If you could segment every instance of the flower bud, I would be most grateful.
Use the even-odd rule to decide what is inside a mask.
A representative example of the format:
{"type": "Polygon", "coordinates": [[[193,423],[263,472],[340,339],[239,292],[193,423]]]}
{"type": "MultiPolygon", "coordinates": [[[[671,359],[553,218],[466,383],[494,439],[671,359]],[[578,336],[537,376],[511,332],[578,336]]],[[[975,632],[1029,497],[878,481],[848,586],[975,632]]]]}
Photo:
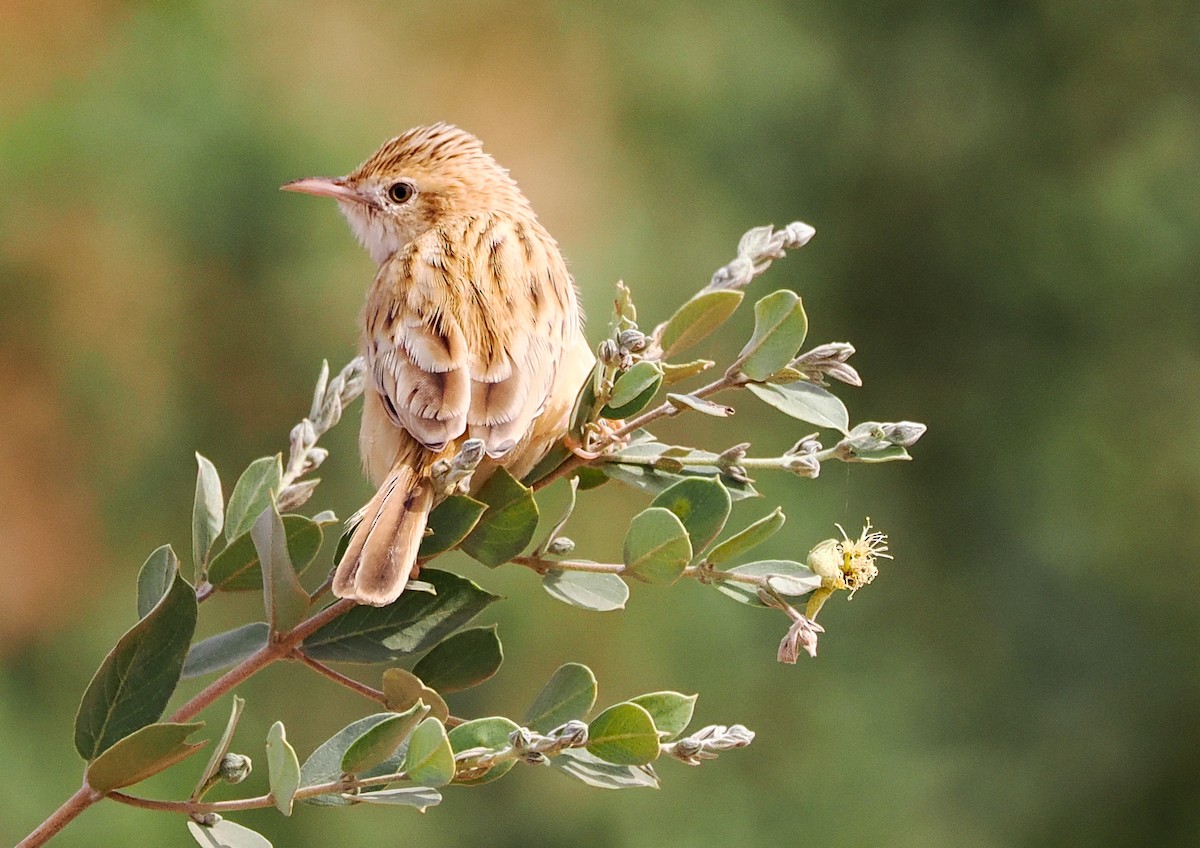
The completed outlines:
{"type": "Polygon", "coordinates": [[[807,558],[807,565],[815,573],[824,578],[837,580],[840,576],[840,570],[843,560],[839,542],[835,539],[826,539],[821,542],[810,551],[807,558]]]}
{"type": "Polygon", "coordinates": [[[252,761],[250,757],[234,753],[226,753],[220,763],[218,770],[221,779],[230,784],[238,784],[247,778],[252,770],[252,761]]]}
{"type": "Polygon", "coordinates": [[[611,339],[606,339],[600,343],[597,349],[597,358],[604,364],[611,367],[619,364],[621,359],[621,353],[619,348],[617,342],[611,339]]]}
{"type": "Polygon", "coordinates": [[[645,348],[647,344],[646,336],[639,330],[635,328],[633,329],[627,329],[620,332],[617,339],[617,346],[623,351],[639,352],[645,348]]]}
{"type": "Polygon", "coordinates": [[[560,536],[553,539],[546,548],[547,552],[553,555],[565,555],[571,553],[575,548],[575,542],[569,538],[560,536]]]}
{"type": "Polygon", "coordinates": [[[916,422],[903,421],[884,424],[882,430],[884,436],[891,444],[903,447],[910,446],[920,439],[926,431],[926,425],[916,422]]]}
{"type": "Polygon", "coordinates": [[[784,230],[784,241],[783,246],[788,249],[794,249],[802,247],[810,241],[815,234],[815,229],[811,226],[803,222],[797,221],[789,224],[784,230]]]}

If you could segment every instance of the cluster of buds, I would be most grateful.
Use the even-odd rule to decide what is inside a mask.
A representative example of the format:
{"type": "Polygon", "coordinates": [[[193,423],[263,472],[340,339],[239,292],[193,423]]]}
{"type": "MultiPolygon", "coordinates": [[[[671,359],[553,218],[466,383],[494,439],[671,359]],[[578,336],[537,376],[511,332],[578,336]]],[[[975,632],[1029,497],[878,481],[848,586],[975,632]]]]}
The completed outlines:
{"type": "Polygon", "coordinates": [[[588,741],[588,726],[584,721],[572,720],[552,730],[544,736],[526,728],[519,728],[510,734],[509,743],[517,756],[527,763],[540,764],[564,749],[585,747],[588,741]]]}
{"type": "Polygon", "coordinates": [[[729,448],[717,456],[715,463],[722,473],[735,481],[745,483],[752,483],[751,478],[741,463],[745,458],[751,443],[740,443],[729,448]]]}
{"type": "Polygon", "coordinates": [[[598,359],[606,366],[623,371],[631,367],[637,355],[646,349],[648,342],[647,337],[634,326],[616,332],[613,338],[606,339],[599,345],[597,353],[598,359]]]}
{"type": "Polygon", "coordinates": [[[820,472],[820,463],[818,455],[823,447],[817,438],[818,433],[813,433],[800,440],[784,454],[784,468],[801,477],[814,479],[818,477],[820,472]]]}
{"type": "Polygon", "coordinates": [[[431,476],[436,489],[448,495],[458,492],[465,493],[469,490],[471,477],[485,455],[485,443],[480,439],[473,438],[463,442],[459,451],[452,460],[438,459],[431,468],[431,476]]]}
{"type": "Polygon", "coordinates": [[[703,761],[717,758],[720,752],[749,746],[755,738],[754,732],[739,724],[731,726],[715,725],[706,726],[697,732],[675,742],[661,746],[661,753],[691,765],[698,765],[703,761]]]}
{"type": "Polygon", "coordinates": [[[289,459],[282,478],[282,484],[277,500],[279,509],[284,512],[294,510],[308,501],[320,480],[315,479],[302,481],[298,479],[319,467],[328,456],[328,451],[316,444],[321,435],[338,423],[346,406],[362,394],[365,384],[365,363],[362,357],[356,357],[337,376],[330,380],[328,362],[324,362],[317,382],[309,415],[293,428],[289,437],[289,459]]]}
{"type": "Polygon", "coordinates": [[[785,257],[787,249],[798,249],[809,242],[816,230],[806,223],[796,221],[777,231],[770,225],[753,228],[745,233],[739,242],[737,257],[715,272],[706,290],[745,288],[756,276],[767,270],[773,261],[785,257]]]}
{"type": "Polygon", "coordinates": [[[817,385],[828,386],[826,376],[852,386],[858,387],[862,385],[862,380],[856,369],[848,364],[847,360],[855,353],[855,349],[851,344],[843,342],[833,342],[820,345],[802,354],[790,363],[789,368],[800,374],[802,378],[817,385]]]}
{"type": "Polygon", "coordinates": [[[919,440],[927,430],[926,425],[916,422],[903,421],[886,423],[876,422],[864,422],[854,427],[847,436],[836,445],[837,457],[844,461],[852,461],[865,454],[870,454],[892,447],[907,448],[919,440]]]}

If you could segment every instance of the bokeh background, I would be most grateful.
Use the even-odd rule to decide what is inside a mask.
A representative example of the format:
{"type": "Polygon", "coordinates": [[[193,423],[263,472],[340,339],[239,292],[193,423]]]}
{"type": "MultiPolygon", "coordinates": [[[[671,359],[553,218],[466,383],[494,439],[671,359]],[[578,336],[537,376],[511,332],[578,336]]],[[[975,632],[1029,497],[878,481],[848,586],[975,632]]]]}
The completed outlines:
{"type": "MultiPolygon", "coordinates": [[[[1198,552],[1200,377],[1200,9],[1192,2],[614,2],[46,2],[0,2],[0,764],[0,843],[17,841],[79,783],[70,729],[78,697],[108,646],[134,621],[133,578],[147,552],[166,541],[187,552],[196,449],[215,459],[228,489],[248,460],[282,449],[324,357],[337,367],[354,353],[356,317],[372,268],[329,203],[276,191],[288,178],[347,172],[382,140],[414,124],[445,118],[473,130],[516,176],[571,260],[598,340],[616,279],[628,281],[649,327],[705,282],[750,225],[805,219],[819,235],[756,283],[751,295],[791,286],[805,297],[813,341],[852,340],[865,387],[840,391],[856,420],[913,418],[931,425],[911,465],[827,467],[819,480],[765,479],[763,488],[791,517],[766,553],[799,558],[838,521],[854,531],[866,515],[891,536],[896,559],[867,592],[826,606],[820,658],[784,668],[773,658],[783,622],[694,585],[635,589],[626,613],[597,615],[556,605],[525,571],[453,564],[510,600],[494,609],[509,656],[498,678],[452,704],[458,713],[519,713],[558,663],[579,659],[597,670],[603,703],[662,687],[701,693],[697,722],[744,722],[759,733],[755,746],[698,769],[663,763],[661,791],[604,792],[528,767],[485,789],[453,791],[424,817],[403,809],[260,811],[235,817],[284,845],[674,846],[812,844],[836,846],[1195,845],[1200,838],[1200,576],[1198,552]]],[[[303,754],[371,705],[295,667],[272,669],[240,690],[250,703],[235,747],[253,754],[277,717],[303,754]]],[[[104,804],[87,811],[54,845],[192,845],[177,818],[104,804]]],[[[694,424],[687,433],[719,448],[746,438],[766,453],[801,435],[796,424],[747,397],[732,422],[694,424]]],[[[355,459],[356,410],[332,436],[315,506],[348,514],[369,495],[355,459]]],[[[617,526],[641,501],[612,484],[586,499],[570,532],[595,559],[617,555],[617,526]]],[[[247,619],[257,601],[250,596],[204,607],[204,633],[247,619]]],[[[748,309],[708,351],[731,356],[749,333],[748,309]]],[[[193,770],[146,785],[149,793],[186,793],[193,770]]],[[[748,523],[769,506],[739,504],[733,522],[748,523]]]]}

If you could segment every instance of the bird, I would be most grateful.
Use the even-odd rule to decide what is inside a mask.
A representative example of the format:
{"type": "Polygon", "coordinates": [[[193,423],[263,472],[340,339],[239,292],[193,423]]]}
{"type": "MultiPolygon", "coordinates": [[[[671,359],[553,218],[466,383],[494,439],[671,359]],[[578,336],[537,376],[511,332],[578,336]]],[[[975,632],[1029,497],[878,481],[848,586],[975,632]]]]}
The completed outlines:
{"type": "Polygon", "coordinates": [[[417,556],[431,509],[446,493],[437,491],[433,472],[438,461],[454,457],[468,439],[480,440],[485,455],[470,484],[475,488],[500,466],[520,480],[566,433],[577,392],[593,369],[594,357],[585,339],[577,289],[557,244],[541,223],[516,182],[471,133],[443,122],[413,128],[387,141],[348,176],[302,178],[281,186],[284,190],[332,198],[379,270],[368,290],[360,324],[367,378],[360,435],[363,469],[377,488],[333,573],[333,594],[365,605],[384,606],[395,602],[415,573],[417,556]]]}

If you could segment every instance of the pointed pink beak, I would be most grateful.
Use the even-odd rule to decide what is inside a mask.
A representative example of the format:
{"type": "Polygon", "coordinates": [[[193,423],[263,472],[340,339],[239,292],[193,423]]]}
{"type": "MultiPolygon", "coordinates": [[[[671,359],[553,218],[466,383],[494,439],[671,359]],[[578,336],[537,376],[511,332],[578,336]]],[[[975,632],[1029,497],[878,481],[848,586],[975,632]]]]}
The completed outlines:
{"type": "Polygon", "coordinates": [[[318,196],[331,197],[338,200],[363,202],[364,198],[354,189],[346,184],[345,178],[310,177],[293,181],[281,186],[281,190],[303,193],[318,196]]]}

